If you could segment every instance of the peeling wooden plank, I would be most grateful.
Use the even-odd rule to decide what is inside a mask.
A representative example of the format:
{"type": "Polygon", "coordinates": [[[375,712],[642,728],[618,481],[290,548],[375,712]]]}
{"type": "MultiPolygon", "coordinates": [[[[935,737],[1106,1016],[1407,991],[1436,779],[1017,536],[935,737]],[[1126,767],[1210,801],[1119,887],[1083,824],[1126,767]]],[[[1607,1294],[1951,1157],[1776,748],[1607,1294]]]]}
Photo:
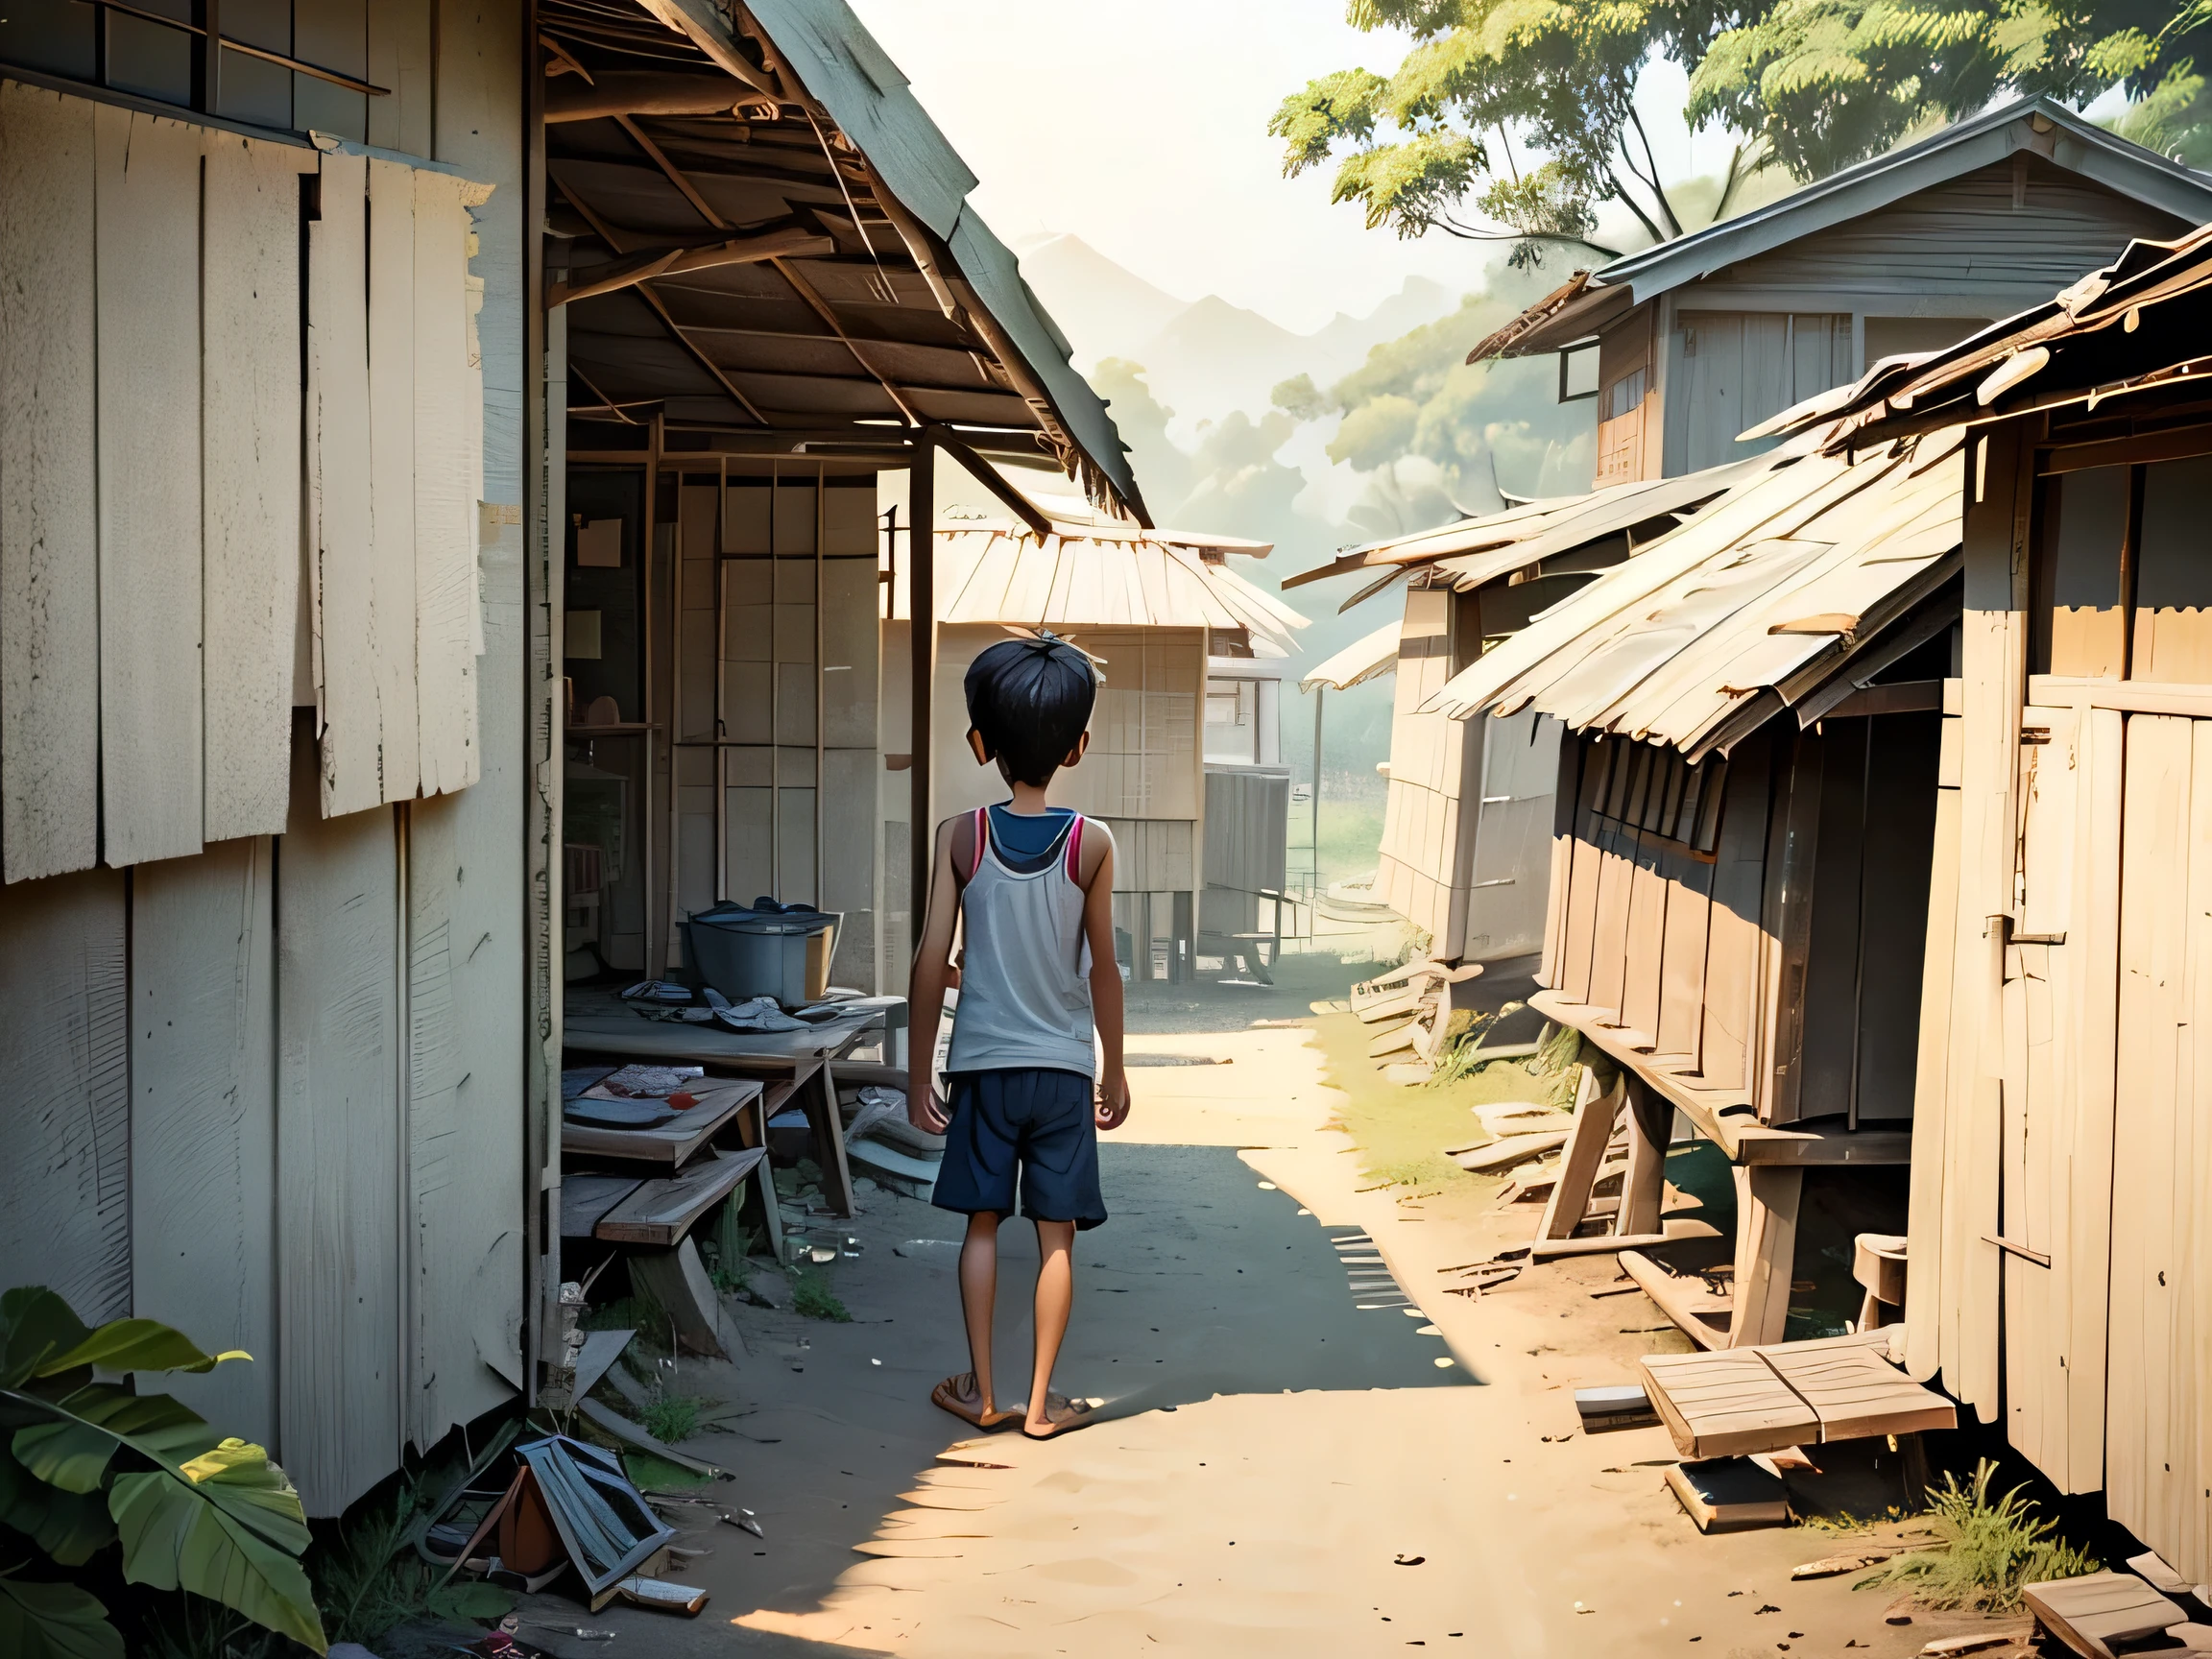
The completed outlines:
{"type": "Polygon", "coordinates": [[[132,878],[131,998],[132,1310],[180,1328],[206,1352],[243,1348],[254,1363],[225,1364],[206,1376],[163,1375],[157,1384],[230,1432],[267,1446],[275,1442],[277,1358],[271,1263],[275,1255],[275,861],[271,840],[256,836],[214,845],[196,857],[142,865],[132,878]]]}
{"type": "Polygon", "coordinates": [[[204,837],[209,841],[282,832],[287,813],[301,533],[300,426],[301,173],[314,167],[311,153],[211,131],[205,133],[202,409],[205,753],[204,837]]]}
{"type": "Polygon", "coordinates": [[[115,866],[197,853],[203,844],[202,566],[200,264],[201,129],[103,105],[95,111],[102,819],[105,861],[115,866]]]}
{"type": "MultiPolygon", "coordinates": [[[[326,816],[349,813],[382,803],[385,718],[377,699],[377,658],[401,635],[392,597],[379,594],[374,565],[369,424],[370,397],[367,275],[367,162],[361,157],[329,154],[321,163],[320,217],[309,226],[307,477],[314,515],[312,545],[322,809],[326,816]]],[[[412,594],[404,617],[407,671],[413,667],[412,594]]],[[[415,748],[412,720],[406,732],[410,758],[415,748]]]]}
{"type": "Polygon", "coordinates": [[[471,790],[407,807],[408,1149],[411,1364],[408,1434],[426,1445],[510,1397],[522,1373],[519,1334],[522,1322],[525,1119],[518,1092],[507,1084],[521,1042],[518,1000],[509,996],[519,936],[519,894],[497,872],[513,867],[479,842],[516,804],[471,790]]]}
{"type": "Polygon", "coordinates": [[[0,1256],[12,1285],[45,1285],[67,1299],[80,1317],[92,1325],[132,1312],[125,878],[100,870],[27,884],[11,890],[0,907],[0,1072],[11,1080],[9,1105],[0,1115],[0,1256]]]}
{"type": "Polygon", "coordinates": [[[372,537],[368,577],[373,586],[373,655],[370,664],[378,719],[379,799],[387,803],[412,798],[420,787],[419,591],[416,537],[416,482],[417,449],[415,208],[414,173],[403,164],[372,158],[368,165],[368,454],[372,537]]]}
{"type": "Polygon", "coordinates": [[[88,868],[98,860],[99,589],[95,403],[94,135],[91,104],[12,82],[0,83],[0,454],[7,458],[0,469],[0,879],[13,881],[88,868]]]}
{"type": "Polygon", "coordinates": [[[396,1467],[402,1441],[402,1118],[398,1009],[399,896],[395,820],[387,810],[321,817],[312,768],[302,752],[296,763],[290,827],[279,848],[277,1085],[277,1251],[279,1455],[311,1515],[334,1515],[396,1467]]]}
{"type": "Polygon", "coordinates": [[[469,363],[468,323],[466,180],[423,170],[413,175],[413,352],[414,535],[419,696],[419,768],[421,792],[427,796],[473,784],[480,771],[477,740],[475,504],[482,487],[469,432],[473,375],[469,363]]]}

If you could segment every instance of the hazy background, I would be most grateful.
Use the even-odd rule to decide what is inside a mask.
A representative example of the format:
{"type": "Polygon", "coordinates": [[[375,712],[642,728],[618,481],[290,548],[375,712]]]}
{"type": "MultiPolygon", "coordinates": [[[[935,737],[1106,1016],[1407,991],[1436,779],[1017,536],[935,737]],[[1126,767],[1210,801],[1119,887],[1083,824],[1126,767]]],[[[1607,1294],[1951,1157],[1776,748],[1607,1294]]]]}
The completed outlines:
{"type": "MultiPolygon", "coordinates": [[[[1564,278],[1575,261],[1553,250],[1538,271],[1507,271],[1501,248],[1436,235],[1411,242],[1364,228],[1358,209],[1330,204],[1328,169],[1286,180],[1266,123],[1283,97],[1315,76],[1358,63],[1387,73],[1406,41],[1349,29],[1335,0],[1261,6],[1240,0],[1131,0],[1111,9],[1041,0],[853,0],[855,8],[980,180],[974,199],[1074,346],[1076,364],[1109,400],[1157,522],[1275,541],[1260,576],[1280,581],[1354,544],[1500,507],[1499,487],[1520,495],[1586,490],[1595,446],[1592,404],[1556,405],[1552,361],[1465,368],[1469,346],[1564,278]],[[1277,408],[1277,387],[1299,387],[1277,408]]],[[[1366,868],[1379,835],[1392,680],[1328,699],[1323,863],[1366,868]]],[[[1671,180],[1722,171],[1731,147],[1727,134],[1690,135],[1680,117],[1685,83],[1680,70],[1659,63],[1646,74],[1637,100],[1671,180]]],[[[1337,614],[1357,582],[1340,578],[1286,596],[1311,619],[1293,665],[1313,662],[1390,619],[1396,595],[1337,614]]],[[[1294,691],[1284,698],[1285,757],[1302,781],[1310,775],[1313,704],[1294,691]]],[[[1633,245],[1630,226],[1605,225],[1615,246],[1633,245]]]]}

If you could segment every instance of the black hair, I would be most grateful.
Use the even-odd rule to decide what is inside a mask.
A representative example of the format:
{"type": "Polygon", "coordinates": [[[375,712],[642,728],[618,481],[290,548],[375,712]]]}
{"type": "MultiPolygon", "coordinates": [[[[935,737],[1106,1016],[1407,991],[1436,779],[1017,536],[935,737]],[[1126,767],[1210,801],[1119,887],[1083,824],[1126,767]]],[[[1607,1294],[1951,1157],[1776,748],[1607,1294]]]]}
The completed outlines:
{"type": "Polygon", "coordinates": [[[963,684],[971,724],[1016,781],[1043,787],[1081,738],[1094,708],[1097,679],[1090,660],[1069,642],[1048,637],[1036,638],[1008,638],[986,649],[970,665],[963,684]]]}

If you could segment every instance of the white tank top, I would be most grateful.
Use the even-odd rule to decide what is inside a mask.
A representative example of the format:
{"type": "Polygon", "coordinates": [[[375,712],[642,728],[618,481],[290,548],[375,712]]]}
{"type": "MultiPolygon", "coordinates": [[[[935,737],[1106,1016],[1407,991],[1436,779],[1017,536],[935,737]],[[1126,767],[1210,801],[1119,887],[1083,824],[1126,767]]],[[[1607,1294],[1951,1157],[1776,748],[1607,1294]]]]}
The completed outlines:
{"type": "Polygon", "coordinates": [[[964,939],[960,991],[946,1072],[1050,1068],[1095,1077],[1093,1006],[1088,977],[1092,963],[1082,921],[1086,896],[1078,880],[1084,818],[1077,813],[1066,830],[1062,851],[1042,869],[1028,875],[1007,868],[992,840],[987,807],[974,814],[974,851],[961,899],[964,939]]]}

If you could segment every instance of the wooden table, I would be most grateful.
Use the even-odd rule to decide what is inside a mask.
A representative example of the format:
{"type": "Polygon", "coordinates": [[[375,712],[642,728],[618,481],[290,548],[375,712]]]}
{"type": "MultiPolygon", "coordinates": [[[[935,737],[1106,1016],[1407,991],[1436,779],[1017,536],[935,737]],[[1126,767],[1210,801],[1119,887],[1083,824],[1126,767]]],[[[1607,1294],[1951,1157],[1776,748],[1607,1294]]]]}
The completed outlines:
{"type": "MultiPolygon", "coordinates": [[[[853,1190],[837,1106],[835,1067],[870,1037],[885,1029],[885,1011],[878,1006],[858,1016],[789,1032],[739,1033],[705,1024],[642,1020],[633,1015],[573,1016],[565,1022],[564,1048],[572,1052],[666,1064],[701,1065],[711,1075],[758,1079],[766,1088],[758,1119],[763,1134],[766,1122],[795,1097],[807,1117],[828,1204],[841,1217],[854,1214],[853,1190]]],[[[763,1160],[760,1178],[772,1188],[763,1160]]]]}

